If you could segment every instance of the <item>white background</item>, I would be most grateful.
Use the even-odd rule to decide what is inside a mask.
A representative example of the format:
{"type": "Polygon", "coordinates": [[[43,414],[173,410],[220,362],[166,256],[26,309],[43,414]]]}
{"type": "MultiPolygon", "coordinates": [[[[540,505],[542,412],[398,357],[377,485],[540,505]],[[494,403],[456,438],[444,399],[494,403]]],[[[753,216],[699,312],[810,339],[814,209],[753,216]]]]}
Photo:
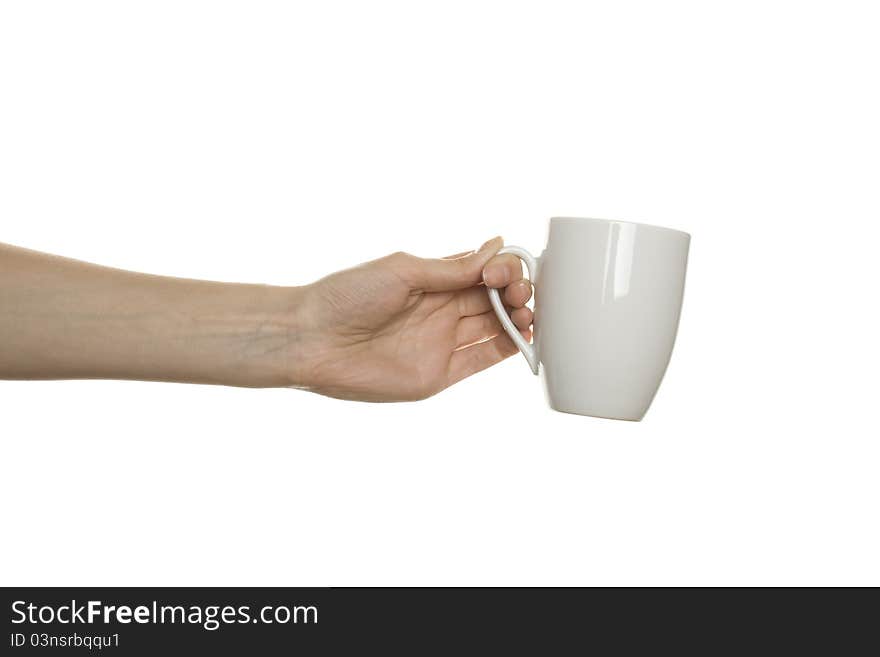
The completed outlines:
{"type": "Polygon", "coordinates": [[[0,241],[154,274],[294,285],[400,248],[427,257],[474,248],[495,234],[540,252],[550,215],[597,216],[662,224],[692,232],[691,261],[678,344],[662,388],[643,423],[623,423],[553,413],[520,355],[425,402],[397,405],[346,403],[291,390],[248,390],[133,382],[0,382],[0,580],[3,584],[216,585],[435,585],[880,584],[878,362],[880,121],[878,20],[869,3],[817,2],[446,2],[103,2],[7,2],[0,6],[0,241]]]}

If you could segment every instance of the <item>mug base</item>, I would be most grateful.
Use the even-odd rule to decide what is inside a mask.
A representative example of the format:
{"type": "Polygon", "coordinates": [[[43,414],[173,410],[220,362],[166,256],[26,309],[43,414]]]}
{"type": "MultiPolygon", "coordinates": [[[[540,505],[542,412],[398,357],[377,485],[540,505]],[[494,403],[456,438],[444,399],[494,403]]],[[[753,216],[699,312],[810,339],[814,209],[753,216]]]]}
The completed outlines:
{"type": "Polygon", "coordinates": [[[564,407],[550,403],[549,405],[552,410],[563,413],[595,418],[602,419],[635,422],[641,422],[644,416],[644,412],[641,416],[628,416],[605,414],[587,410],[577,409],[564,407]]]}

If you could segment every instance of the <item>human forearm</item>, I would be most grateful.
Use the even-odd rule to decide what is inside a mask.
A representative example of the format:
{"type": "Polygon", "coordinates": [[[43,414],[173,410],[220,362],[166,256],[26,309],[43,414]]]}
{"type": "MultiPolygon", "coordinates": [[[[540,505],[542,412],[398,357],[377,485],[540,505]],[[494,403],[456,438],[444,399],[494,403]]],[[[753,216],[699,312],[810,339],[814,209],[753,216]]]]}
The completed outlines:
{"type": "Polygon", "coordinates": [[[511,255],[493,257],[503,243],[496,237],[477,250],[439,259],[426,259],[399,252],[331,275],[301,288],[213,282],[148,275],[108,268],[0,244],[0,379],[129,379],[261,387],[298,387],[334,397],[365,401],[405,401],[425,398],[512,355],[518,350],[499,324],[482,283],[484,265],[489,286],[506,287],[504,299],[515,310],[510,317],[528,339],[532,313],[524,306],[531,292],[528,282],[521,279],[520,261],[511,255]]]}
{"type": "Polygon", "coordinates": [[[0,244],[0,378],[18,379],[113,378],[255,386],[296,385],[295,346],[298,339],[297,308],[301,295],[300,288],[224,283],[155,276],[113,269],[0,244]]]}

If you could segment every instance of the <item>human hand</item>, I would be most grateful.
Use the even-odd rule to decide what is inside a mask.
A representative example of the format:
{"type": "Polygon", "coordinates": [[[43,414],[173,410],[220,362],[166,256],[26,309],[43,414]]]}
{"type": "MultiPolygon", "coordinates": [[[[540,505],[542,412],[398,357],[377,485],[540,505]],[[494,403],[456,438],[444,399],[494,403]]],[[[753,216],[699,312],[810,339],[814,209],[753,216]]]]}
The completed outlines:
{"type": "Polygon", "coordinates": [[[424,259],[400,252],[329,276],[302,288],[301,319],[297,325],[294,385],[333,397],[366,401],[405,401],[425,398],[518,352],[492,310],[483,280],[492,287],[506,287],[502,298],[513,311],[511,317],[526,339],[531,337],[532,312],[524,306],[531,295],[531,286],[522,276],[520,261],[512,255],[494,256],[503,244],[502,238],[493,238],[476,251],[440,259],[424,259]]]}

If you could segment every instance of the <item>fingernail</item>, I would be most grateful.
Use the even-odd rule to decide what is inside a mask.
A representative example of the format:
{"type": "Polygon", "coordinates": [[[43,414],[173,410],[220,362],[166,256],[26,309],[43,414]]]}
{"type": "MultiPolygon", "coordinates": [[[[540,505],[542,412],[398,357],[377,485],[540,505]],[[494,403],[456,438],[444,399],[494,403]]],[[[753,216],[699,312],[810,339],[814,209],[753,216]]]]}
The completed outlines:
{"type": "Polygon", "coordinates": [[[502,285],[504,281],[504,268],[502,265],[495,264],[484,267],[483,274],[483,279],[485,284],[490,287],[498,287],[502,285]]]}
{"type": "Polygon", "coordinates": [[[497,243],[503,239],[499,236],[496,236],[483,244],[478,250],[479,253],[489,250],[491,248],[501,246],[497,243]]]}

